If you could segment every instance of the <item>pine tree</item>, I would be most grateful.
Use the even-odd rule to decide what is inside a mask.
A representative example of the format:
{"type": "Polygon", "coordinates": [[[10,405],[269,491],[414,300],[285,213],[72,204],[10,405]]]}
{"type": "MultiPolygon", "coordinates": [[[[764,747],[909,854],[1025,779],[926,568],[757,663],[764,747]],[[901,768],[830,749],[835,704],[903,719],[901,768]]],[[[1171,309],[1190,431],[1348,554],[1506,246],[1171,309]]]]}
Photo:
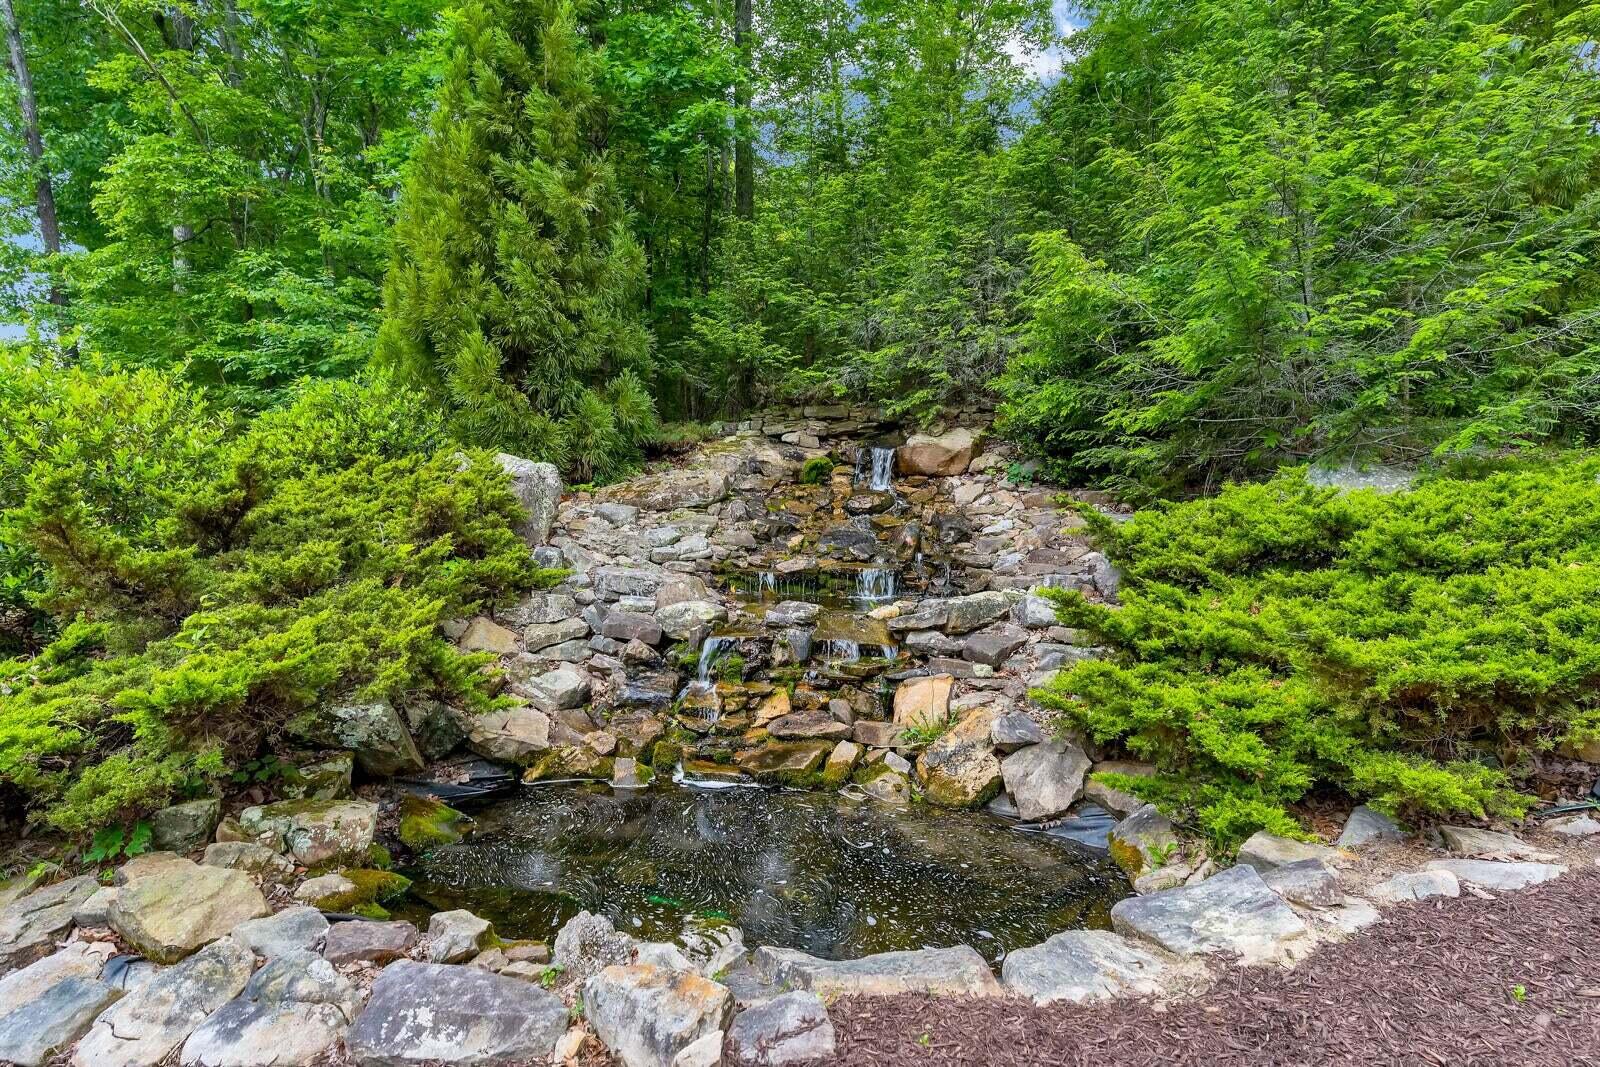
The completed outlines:
{"type": "Polygon", "coordinates": [[[638,373],[647,370],[651,344],[637,309],[644,268],[641,252],[627,232],[625,207],[596,138],[603,117],[595,83],[596,55],[585,41],[572,0],[473,0],[452,13],[446,68],[430,132],[414,156],[399,213],[376,359],[400,378],[432,392],[451,413],[455,434],[466,441],[556,462],[580,480],[613,477],[625,470],[655,427],[654,411],[638,373]]]}

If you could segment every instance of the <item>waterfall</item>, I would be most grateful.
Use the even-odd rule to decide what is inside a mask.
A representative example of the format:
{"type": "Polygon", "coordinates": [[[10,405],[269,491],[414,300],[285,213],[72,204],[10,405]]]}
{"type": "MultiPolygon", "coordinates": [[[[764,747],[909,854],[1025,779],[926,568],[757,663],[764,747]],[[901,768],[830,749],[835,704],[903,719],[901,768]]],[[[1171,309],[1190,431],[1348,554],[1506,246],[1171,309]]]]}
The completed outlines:
{"type": "Polygon", "coordinates": [[[866,481],[870,490],[879,492],[892,490],[892,476],[896,449],[892,447],[882,447],[874,446],[869,449],[858,447],[856,460],[855,477],[856,484],[866,481]]]}
{"type": "Polygon", "coordinates": [[[703,641],[697,667],[696,685],[709,689],[712,685],[710,671],[719,651],[726,645],[734,643],[737,639],[708,636],[703,641]]]}
{"type": "Polygon", "coordinates": [[[860,644],[854,640],[840,639],[829,639],[822,642],[823,659],[829,662],[855,663],[861,659],[861,651],[860,644]]]}
{"type": "Polygon", "coordinates": [[[858,572],[855,599],[862,604],[877,604],[893,599],[897,591],[897,576],[894,570],[887,568],[864,568],[858,572]]]}

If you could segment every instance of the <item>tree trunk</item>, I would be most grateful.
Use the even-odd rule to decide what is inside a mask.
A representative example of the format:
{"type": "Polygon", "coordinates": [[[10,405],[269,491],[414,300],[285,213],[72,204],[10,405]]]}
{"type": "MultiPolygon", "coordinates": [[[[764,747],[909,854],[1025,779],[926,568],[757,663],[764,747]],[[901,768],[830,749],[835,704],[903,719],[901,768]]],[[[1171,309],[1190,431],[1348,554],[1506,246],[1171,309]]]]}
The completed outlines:
{"type": "Polygon", "coordinates": [[[752,218],[754,211],[754,149],[748,112],[752,101],[751,82],[753,64],[752,17],[752,0],[735,0],[735,47],[739,54],[743,74],[735,92],[739,126],[735,149],[735,208],[737,216],[747,219],[752,218]]]}
{"type": "MultiPolygon", "coordinates": [[[[44,158],[37,97],[23,47],[22,38],[13,0],[0,0],[0,12],[4,18],[11,65],[17,83],[26,149],[37,176],[36,193],[36,206],[42,242],[47,256],[59,255],[61,247],[59,225],[55,206],[52,176],[44,158]]],[[[49,297],[51,304],[63,305],[66,297],[52,279],[49,297]]]]}

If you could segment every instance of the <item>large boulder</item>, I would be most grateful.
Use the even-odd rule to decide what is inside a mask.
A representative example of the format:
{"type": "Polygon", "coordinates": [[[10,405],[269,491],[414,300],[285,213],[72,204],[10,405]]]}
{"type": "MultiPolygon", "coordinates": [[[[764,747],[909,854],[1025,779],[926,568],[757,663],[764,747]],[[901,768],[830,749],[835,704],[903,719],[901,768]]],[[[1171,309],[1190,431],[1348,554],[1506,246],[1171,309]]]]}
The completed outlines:
{"type": "Polygon", "coordinates": [[[99,1015],[122,995],[122,991],[92,977],[74,976],[52,985],[36,999],[0,1017],[0,1062],[25,1067],[41,1067],[83,1035],[99,1015]]]}
{"type": "Polygon", "coordinates": [[[678,1052],[709,1033],[726,1030],[733,1017],[733,996],[725,986],[695,974],[648,965],[609,966],[583,983],[582,1000],[585,1021],[625,1067],[672,1067],[678,1052]]]}
{"type": "Polygon", "coordinates": [[[439,1061],[484,1066],[547,1062],[567,1028],[567,1011],[558,997],[530,982],[493,973],[478,967],[431,964],[402,960],[385,967],[374,983],[369,1001],[346,1036],[346,1049],[358,1067],[405,1067],[439,1061]]]}
{"type": "Polygon", "coordinates": [[[1180,956],[1199,956],[1220,953],[1233,953],[1246,963],[1271,962],[1294,958],[1309,950],[1312,940],[1311,930],[1251,867],[1235,866],[1195,884],[1125,899],[1112,906],[1111,917],[1114,929],[1122,935],[1152,944],[1180,956]]]}
{"type": "Polygon", "coordinates": [[[74,914],[100,887],[93,877],[79,876],[20,896],[0,910],[0,975],[28,964],[50,953],[54,948],[55,937],[72,926],[74,914]]]}
{"type": "Polygon", "coordinates": [[[1164,991],[1175,974],[1169,958],[1113,932],[1097,930],[1075,930],[1057,934],[1042,944],[1009,952],[1002,965],[1002,981],[1005,987],[1044,1005],[1059,1001],[1085,1003],[1123,996],[1155,995],[1164,991]]]}
{"type": "Polygon", "coordinates": [[[789,1064],[820,1063],[832,1060],[836,1053],[836,1034],[825,1005],[816,994],[808,991],[793,991],[778,996],[762,1004],[748,1007],[736,1017],[728,1034],[728,1040],[740,1062],[778,1067],[789,1064]]]}
{"type": "Polygon", "coordinates": [[[528,546],[538,546],[547,543],[556,517],[562,491],[562,482],[558,469],[552,464],[532,461],[500,452],[494,460],[510,478],[512,491],[526,514],[525,520],[517,526],[517,531],[528,546]]]}
{"type": "Polygon", "coordinates": [[[971,711],[927,747],[916,762],[917,779],[928,802],[944,807],[971,808],[984,804],[999,791],[1002,781],[1002,766],[994,752],[990,737],[993,721],[999,712],[994,707],[982,707],[971,711]]]}
{"type": "Polygon", "coordinates": [[[364,862],[373,842],[377,819],[377,805],[362,800],[332,800],[328,801],[288,801],[244,809],[238,818],[245,835],[288,853],[301,865],[311,867],[342,861],[364,862]]]}
{"type": "Polygon", "coordinates": [[[900,683],[893,698],[893,724],[898,727],[928,728],[943,725],[949,718],[950,695],[955,679],[947,673],[906,679],[900,683]]]}
{"type": "Polygon", "coordinates": [[[905,475],[953,476],[965,473],[973,458],[976,440],[970,429],[958,428],[939,435],[915,434],[908,438],[906,444],[897,449],[896,460],[899,471],[905,475]]]}
{"type": "Polygon", "coordinates": [[[906,993],[994,996],[1003,993],[986,960],[973,948],[963,945],[953,947],[882,953],[851,960],[824,960],[794,949],[764,946],[754,951],[751,965],[764,980],[782,988],[807,990],[827,1000],[848,995],[889,996],[906,993]]]}
{"type": "Polygon", "coordinates": [[[229,938],[210,945],[178,964],[157,973],[144,984],[130,992],[96,1019],[92,1029],[79,1043],[72,1060],[73,1067],[152,1067],[163,1062],[201,1022],[239,994],[251,977],[256,957],[249,949],[229,938]]]}
{"type": "Polygon", "coordinates": [[[1029,822],[1050,818],[1063,813],[1084,794],[1084,778],[1092,764],[1081,748],[1071,742],[1053,741],[1017,750],[1001,762],[1004,783],[1017,808],[1019,818],[1029,822]]]}
{"type": "Polygon", "coordinates": [[[272,911],[255,883],[246,872],[195,864],[184,859],[120,888],[108,911],[109,924],[122,939],[150,959],[160,963],[172,963],[227,934],[245,921],[267,915],[272,911]]]}
{"type": "Polygon", "coordinates": [[[465,731],[467,747],[476,754],[490,760],[524,766],[534,763],[551,748],[550,732],[551,720],[546,713],[527,706],[514,706],[482,713],[463,711],[458,714],[458,721],[465,731]]]}
{"type": "Polygon", "coordinates": [[[296,723],[296,732],[313,743],[347,749],[354,753],[356,763],[369,775],[384,777],[420,771],[425,765],[402,714],[388,701],[357,702],[347,701],[332,704],[318,710],[311,722],[296,723]]]}
{"type": "Polygon", "coordinates": [[[328,960],[299,948],[273,958],[250,978],[242,994],[213,1013],[185,1041],[180,1062],[187,1067],[296,1067],[313,1063],[338,1043],[361,1009],[362,995],[328,960]]]}

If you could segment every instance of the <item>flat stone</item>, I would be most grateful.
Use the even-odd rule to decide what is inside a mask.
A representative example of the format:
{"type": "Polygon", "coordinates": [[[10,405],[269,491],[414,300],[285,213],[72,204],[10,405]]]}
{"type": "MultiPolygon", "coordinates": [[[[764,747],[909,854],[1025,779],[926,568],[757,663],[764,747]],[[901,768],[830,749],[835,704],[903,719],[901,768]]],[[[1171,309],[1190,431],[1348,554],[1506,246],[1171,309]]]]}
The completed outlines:
{"type": "Polygon", "coordinates": [[[1152,804],[1144,804],[1117,824],[1108,834],[1108,846],[1112,858],[1132,878],[1137,878],[1148,869],[1162,865],[1171,851],[1179,844],[1178,836],[1170,820],[1152,804]]]}
{"type": "Polygon", "coordinates": [[[97,880],[88,876],[80,876],[38,889],[17,898],[0,910],[0,974],[24,966],[53,951],[56,937],[72,925],[74,912],[100,888],[97,880]]]}
{"type": "Polygon", "coordinates": [[[339,872],[330,872],[306,880],[295,888],[293,894],[294,899],[306,904],[312,904],[325,898],[352,893],[357,889],[356,883],[339,872]]]}
{"type": "Polygon", "coordinates": [[[642,769],[636,759],[628,757],[618,757],[614,761],[610,784],[613,789],[640,789],[649,784],[649,769],[642,769]]]}
{"type": "Polygon", "coordinates": [[[76,941],[0,979],[0,1019],[40,998],[55,985],[70,978],[98,978],[107,960],[115,954],[115,948],[107,943],[76,941]]]}
{"type": "Polygon", "coordinates": [[[252,879],[242,871],[197,865],[184,860],[181,867],[174,865],[121,887],[109,910],[108,923],[124,941],[155,962],[171,963],[224,936],[245,921],[270,914],[271,909],[252,879]]]}
{"type": "Polygon", "coordinates": [[[1521,860],[1548,862],[1557,858],[1553,853],[1533,847],[1513,835],[1477,828],[1450,826],[1440,826],[1440,833],[1447,848],[1454,853],[1480,859],[1521,860]]]}
{"type": "Polygon", "coordinates": [[[216,798],[207,798],[168,807],[155,812],[150,818],[151,842],[156,849],[184,853],[205,847],[221,818],[221,801],[216,798]]]}
{"type": "Polygon", "coordinates": [[[983,956],[969,946],[961,946],[875,954],[852,960],[835,961],[816,958],[798,950],[766,946],[758,948],[751,959],[755,970],[766,980],[778,986],[809,991],[828,1001],[847,995],[889,996],[904,993],[918,993],[993,996],[1004,994],[983,956]]]}
{"type": "Polygon", "coordinates": [[[965,634],[984,627],[1005,617],[1011,610],[1011,599],[1003,592],[991,590],[952,598],[945,601],[946,618],[942,628],[949,634],[965,634]]]}
{"type": "Polygon", "coordinates": [[[1342,903],[1345,895],[1338,875],[1318,860],[1310,859],[1287,864],[1265,872],[1262,880],[1281,897],[1289,902],[1315,908],[1333,907],[1342,903]]]}
{"type": "Polygon", "coordinates": [[[864,754],[862,746],[852,741],[840,740],[825,761],[823,769],[823,783],[831,787],[837,786],[846,781],[864,754]]]}
{"type": "Polygon", "coordinates": [[[537,653],[552,646],[566,642],[586,638],[590,632],[590,626],[581,618],[574,617],[547,623],[530,624],[523,632],[524,649],[530,653],[537,653]]]}
{"type": "Polygon", "coordinates": [[[899,727],[929,728],[944,725],[950,717],[950,695],[955,679],[949,674],[936,674],[903,680],[897,688],[893,700],[893,724],[899,727]]]}
{"type": "Polygon", "coordinates": [[[368,921],[346,921],[333,924],[326,934],[323,952],[325,958],[337,965],[359,962],[385,963],[405,956],[418,939],[419,931],[412,923],[401,921],[374,922],[368,921]]]}
{"type": "Polygon", "coordinates": [[[295,864],[272,848],[251,841],[230,841],[207,844],[201,863],[205,865],[243,871],[255,875],[264,881],[281,883],[290,879],[295,871],[295,864]]]}
{"type": "Polygon", "coordinates": [[[765,611],[764,621],[767,626],[777,628],[807,627],[814,623],[820,615],[822,609],[817,605],[800,601],[783,601],[765,611]]]}
{"type": "Polygon", "coordinates": [[[328,801],[292,801],[247,808],[240,815],[240,824],[245,833],[258,840],[265,838],[290,855],[302,866],[315,867],[343,860],[363,862],[372,844],[376,828],[377,806],[362,800],[332,800],[328,801]]]}
{"type": "Polygon", "coordinates": [[[242,993],[207,1018],[185,1041],[180,1063],[200,1067],[300,1067],[314,1062],[338,1043],[361,1009],[362,997],[357,988],[324,958],[300,948],[273,958],[250,978],[242,993]]]}
{"type": "Polygon", "coordinates": [[[1021,820],[1029,822],[1052,818],[1063,813],[1082,797],[1085,777],[1092,763],[1080,747],[1070,742],[1053,741],[1023,748],[1007,756],[1001,764],[1005,787],[1015,803],[1021,820]]]}
{"type": "Polygon", "coordinates": [[[1375,841],[1388,840],[1404,840],[1405,834],[1401,827],[1388,816],[1366,805],[1358,805],[1350,814],[1336,843],[1339,849],[1352,849],[1375,841]]]}
{"type": "Polygon", "coordinates": [[[826,1062],[836,1055],[836,1034],[825,1005],[816,994],[808,991],[795,991],[780,995],[762,1004],[748,1008],[736,1016],[726,1037],[740,1062],[777,1066],[781,1065],[826,1062]]]}
{"type": "Polygon", "coordinates": [[[798,780],[818,770],[832,750],[832,743],[824,741],[772,741],[757,747],[736,752],[734,759],[740,769],[759,781],[782,783],[798,780]]]}
{"type": "Polygon", "coordinates": [[[468,748],[476,754],[493,761],[524,766],[534,762],[551,748],[550,736],[551,720],[548,714],[531,707],[517,706],[483,713],[461,712],[458,718],[466,734],[468,748]]]}
{"type": "Polygon", "coordinates": [[[625,528],[630,526],[637,520],[640,509],[630,505],[612,502],[606,502],[598,505],[595,509],[596,514],[617,528],[625,528]]]}
{"type": "Polygon", "coordinates": [[[967,661],[998,667],[1006,661],[1015,651],[1027,642],[1027,632],[1007,624],[999,624],[969,635],[964,643],[961,655],[967,661]]]}
{"type": "Polygon", "coordinates": [[[901,738],[906,727],[893,723],[859,719],[851,725],[851,736],[853,741],[868,748],[891,748],[901,744],[901,738]]]}
{"type": "Polygon", "coordinates": [[[1002,785],[1002,766],[993,751],[990,734],[997,711],[993,708],[979,708],[969,712],[957,723],[928,745],[916,762],[917,779],[925,797],[930,803],[947,807],[978,807],[991,799],[1002,785]]]}
{"type": "Polygon", "coordinates": [[[727,988],[702,976],[648,965],[608,966],[585,981],[582,994],[585,1022],[626,1067],[670,1067],[680,1051],[711,1032],[726,1031],[733,1018],[733,997],[727,988]]]}
{"type": "Polygon", "coordinates": [[[493,935],[492,924],[464,909],[434,913],[430,918],[427,934],[429,942],[427,952],[429,962],[443,964],[463,962],[477,955],[493,935]]]}
{"type": "Polygon", "coordinates": [[[567,1028],[567,1010],[558,997],[532,983],[474,968],[399,960],[380,971],[369,1000],[346,1036],[346,1048],[358,1067],[407,1067],[435,1061],[484,1066],[547,1062],[567,1028]]]}
{"type": "Polygon", "coordinates": [[[38,998],[0,1017],[0,1061],[20,1067],[40,1067],[81,1037],[101,1013],[122,995],[122,991],[93,978],[74,975],[55,983],[42,992],[38,998]]]}
{"type": "Polygon", "coordinates": [[[516,633],[486,617],[479,616],[471,620],[462,636],[456,640],[458,647],[467,652],[486,652],[498,655],[511,655],[519,651],[519,641],[516,633]]]}
{"type": "Polygon", "coordinates": [[[71,1063],[76,1067],[154,1067],[168,1057],[200,1023],[244,990],[254,968],[255,956],[249,949],[231,939],[223,939],[203,949],[178,964],[161,971],[102,1013],[76,1049],[71,1063]]]}
{"type": "Polygon", "coordinates": [[[773,720],[766,725],[770,735],[781,740],[797,740],[818,739],[841,740],[851,736],[852,728],[834,719],[831,714],[821,709],[804,709],[773,720]]]}
{"type": "Polygon", "coordinates": [[[1568,870],[1564,865],[1536,862],[1503,862],[1473,859],[1445,859],[1429,861],[1425,866],[1427,870],[1447,871],[1455,875],[1458,880],[1486,890],[1515,891],[1556,878],[1568,870]]]}
{"type": "Polygon", "coordinates": [[[1172,977],[1172,968],[1162,956],[1118,934],[1100,930],[1076,930],[1057,934],[1038,946],[1011,951],[1002,963],[1002,982],[1006,988],[1043,1005],[1061,1001],[1087,1003],[1125,996],[1157,995],[1166,989],[1172,977]]]}
{"type": "Polygon", "coordinates": [[[1600,821],[1589,815],[1574,815],[1549,820],[1542,825],[1547,832],[1575,838],[1592,836],[1600,833],[1600,821]]]}
{"type": "Polygon", "coordinates": [[[723,1050],[725,1034],[719,1030],[704,1035],[683,1048],[672,1061],[672,1067],[723,1067],[723,1050]]]}
{"type": "MultiPolygon", "coordinates": [[[[574,597],[565,593],[535,593],[526,598],[510,611],[505,614],[505,618],[517,625],[528,627],[539,625],[558,623],[574,618],[580,614],[580,606],[574,597]]],[[[525,649],[533,647],[525,643],[525,649]]]]}
{"type": "Polygon", "coordinates": [[[537,709],[548,714],[577,707],[588,701],[591,691],[591,683],[587,674],[576,666],[566,665],[533,678],[524,684],[529,699],[537,709]]]}
{"type": "Polygon", "coordinates": [[[602,599],[615,600],[624,596],[637,596],[654,597],[666,576],[666,572],[652,569],[612,566],[597,569],[594,574],[595,591],[602,599]]]}
{"type": "Polygon", "coordinates": [[[1441,869],[1399,873],[1372,888],[1369,895],[1375,900],[1384,903],[1399,903],[1441,897],[1454,898],[1460,896],[1460,885],[1456,875],[1449,870],[1441,869]]]}
{"type": "Polygon", "coordinates": [[[1308,950],[1312,939],[1309,927],[1267,886],[1254,868],[1240,865],[1221,872],[1196,884],[1120,901],[1110,910],[1114,929],[1125,936],[1141,940],[1181,956],[1197,956],[1223,952],[1236,954],[1246,963],[1270,962],[1293,958],[1308,950]]]}
{"type": "Polygon", "coordinates": [[[1238,864],[1252,867],[1263,873],[1276,868],[1308,860],[1332,862],[1345,858],[1335,849],[1327,846],[1294,840],[1270,834],[1265,831],[1259,831],[1241,844],[1237,857],[1238,864]]]}
{"type": "Polygon", "coordinates": [[[906,475],[941,476],[954,476],[964,473],[972,460],[975,448],[975,438],[970,430],[959,428],[940,435],[913,434],[896,450],[896,462],[899,472],[906,475]]]}
{"type": "Polygon", "coordinates": [[[295,952],[315,951],[320,948],[329,930],[329,922],[317,908],[301,906],[289,908],[273,914],[241,923],[232,932],[232,937],[249,948],[258,956],[269,959],[295,952]]]}
{"type": "Polygon", "coordinates": [[[662,641],[663,629],[652,615],[634,611],[614,610],[607,614],[600,627],[600,631],[603,636],[624,642],[638,640],[650,645],[656,645],[662,641]]]}
{"type": "Polygon", "coordinates": [[[1012,753],[1027,746],[1042,744],[1045,740],[1043,732],[1033,718],[1022,712],[1011,712],[997,715],[991,729],[991,741],[999,752],[1012,753]]]}

